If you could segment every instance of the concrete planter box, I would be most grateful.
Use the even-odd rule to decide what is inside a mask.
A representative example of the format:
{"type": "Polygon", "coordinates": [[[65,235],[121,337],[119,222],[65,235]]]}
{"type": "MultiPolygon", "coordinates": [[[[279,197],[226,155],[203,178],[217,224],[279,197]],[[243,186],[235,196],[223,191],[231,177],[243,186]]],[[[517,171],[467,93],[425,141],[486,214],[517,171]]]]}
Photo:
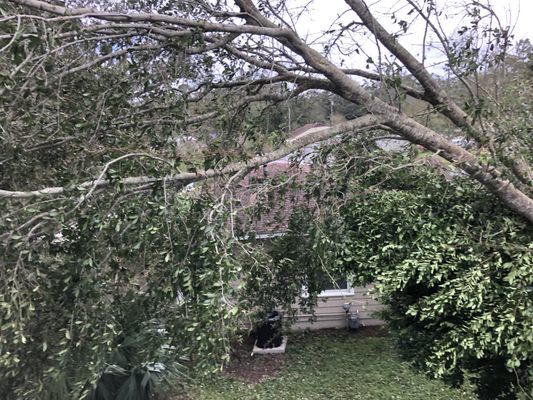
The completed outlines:
{"type": "Polygon", "coordinates": [[[288,338],[287,336],[283,336],[282,342],[280,346],[271,348],[261,348],[256,345],[257,342],[255,343],[253,348],[252,355],[259,354],[280,354],[285,353],[286,346],[287,344],[288,338]]]}

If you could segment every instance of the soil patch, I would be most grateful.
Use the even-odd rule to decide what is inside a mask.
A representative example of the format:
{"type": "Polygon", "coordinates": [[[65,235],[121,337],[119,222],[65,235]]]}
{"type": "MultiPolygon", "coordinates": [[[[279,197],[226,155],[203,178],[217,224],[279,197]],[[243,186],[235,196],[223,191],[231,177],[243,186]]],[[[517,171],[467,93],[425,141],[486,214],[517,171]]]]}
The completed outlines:
{"type": "Polygon", "coordinates": [[[386,326],[384,325],[379,325],[375,326],[368,326],[362,327],[356,331],[353,332],[353,334],[362,337],[385,337],[389,336],[389,333],[386,326]]]}
{"type": "Polygon", "coordinates": [[[224,373],[228,376],[241,381],[251,384],[258,384],[270,378],[277,376],[285,362],[286,357],[285,354],[256,354],[252,355],[253,342],[249,340],[242,343],[235,343],[232,347],[231,361],[225,368],[224,373]]]}

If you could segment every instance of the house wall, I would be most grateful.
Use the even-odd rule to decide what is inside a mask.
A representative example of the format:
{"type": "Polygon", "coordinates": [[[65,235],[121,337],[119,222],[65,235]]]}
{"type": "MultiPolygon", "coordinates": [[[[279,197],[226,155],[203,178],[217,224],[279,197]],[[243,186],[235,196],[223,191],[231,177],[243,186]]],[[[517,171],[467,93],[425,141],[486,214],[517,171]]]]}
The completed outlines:
{"type": "Polygon", "coordinates": [[[296,321],[291,325],[290,329],[295,331],[307,329],[312,330],[332,328],[347,328],[346,314],[342,306],[347,302],[352,302],[350,312],[357,312],[364,326],[382,325],[385,322],[372,315],[373,312],[378,311],[384,307],[369,294],[368,295],[369,287],[354,287],[354,293],[350,295],[334,296],[320,296],[316,307],[314,311],[314,315],[298,312],[296,316],[296,321]]]}

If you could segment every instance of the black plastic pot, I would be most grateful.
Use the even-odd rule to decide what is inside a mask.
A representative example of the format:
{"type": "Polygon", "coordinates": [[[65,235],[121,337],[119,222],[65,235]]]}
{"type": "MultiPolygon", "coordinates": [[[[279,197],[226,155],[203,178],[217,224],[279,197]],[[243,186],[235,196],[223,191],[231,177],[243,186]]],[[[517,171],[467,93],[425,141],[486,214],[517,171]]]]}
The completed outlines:
{"type": "Polygon", "coordinates": [[[354,314],[350,314],[348,317],[348,326],[349,330],[358,330],[362,325],[361,321],[358,315],[354,314]]]}
{"type": "Polygon", "coordinates": [[[281,316],[279,312],[275,311],[269,313],[266,318],[259,322],[256,329],[257,346],[261,348],[270,348],[279,347],[282,342],[281,316]]]}

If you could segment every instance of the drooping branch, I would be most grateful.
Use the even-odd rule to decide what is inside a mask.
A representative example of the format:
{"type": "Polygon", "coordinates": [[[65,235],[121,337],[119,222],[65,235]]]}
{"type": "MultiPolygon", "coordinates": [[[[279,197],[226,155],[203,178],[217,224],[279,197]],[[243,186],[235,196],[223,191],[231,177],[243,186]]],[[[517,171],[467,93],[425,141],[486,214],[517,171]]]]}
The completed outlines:
{"type": "Polygon", "coordinates": [[[191,54],[189,55],[197,54],[201,54],[213,50],[221,48],[230,43],[237,38],[241,34],[237,33],[231,33],[221,38],[217,38],[216,40],[208,40],[210,44],[204,46],[194,47],[190,47],[185,50],[186,54],[191,54]]]}
{"type": "Polygon", "coordinates": [[[81,65],[72,68],[65,71],[58,75],[57,79],[60,80],[65,77],[79,72],[83,70],[86,70],[112,59],[121,57],[127,54],[135,51],[139,51],[154,50],[163,49],[164,46],[160,45],[144,45],[142,46],[133,46],[104,55],[91,60],[81,65]]]}
{"type": "MultiPolygon", "coordinates": [[[[373,81],[379,82],[383,81],[383,77],[379,74],[369,71],[360,69],[350,68],[348,69],[341,69],[345,74],[359,77],[373,81]]],[[[425,101],[429,103],[429,99],[426,94],[422,91],[414,87],[404,84],[399,85],[399,87],[402,90],[408,95],[416,99],[425,101]]],[[[299,71],[309,73],[318,73],[320,72],[305,66],[297,66],[299,67],[287,68],[288,71],[299,71]]]]}
{"type": "MultiPolygon", "coordinates": [[[[357,76],[374,81],[378,82],[383,81],[383,77],[379,74],[359,69],[343,69],[342,71],[348,75],[352,75],[357,76]]],[[[409,85],[404,84],[400,84],[398,87],[408,95],[416,99],[425,101],[429,103],[429,97],[422,91],[409,85]]],[[[385,77],[385,82],[387,82],[387,77],[385,77]]]]}
{"type": "MultiPolygon", "coordinates": [[[[187,172],[158,177],[140,176],[123,178],[112,183],[101,178],[80,183],[77,187],[80,190],[90,189],[92,191],[109,187],[116,183],[126,186],[132,186],[163,182],[168,185],[172,184],[182,186],[190,183],[224,175],[234,174],[242,170],[257,167],[279,159],[313,143],[317,143],[347,132],[355,132],[379,125],[380,121],[377,117],[367,115],[351,121],[343,123],[318,131],[309,133],[267,154],[254,157],[249,160],[231,164],[221,169],[211,169],[194,172],[187,172]]],[[[0,198],[13,199],[21,199],[48,196],[56,196],[65,193],[68,188],[62,187],[49,187],[41,189],[28,191],[18,191],[0,190],[0,198]]]]}
{"type": "MultiPolygon", "coordinates": [[[[221,115],[219,111],[211,111],[204,113],[191,116],[179,121],[174,118],[165,119],[145,120],[138,122],[117,122],[112,126],[123,129],[128,129],[134,127],[138,128],[155,124],[168,125],[174,125],[178,123],[185,125],[195,125],[215,118],[221,115]]],[[[234,110],[238,110],[248,105],[259,102],[270,102],[277,103],[299,95],[308,88],[302,85],[289,92],[281,93],[260,93],[255,95],[245,96],[224,111],[234,110]]],[[[168,106],[160,106],[142,110],[128,117],[132,117],[143,114],[156,112],[174,107],[174,105],[168,106]]],[[[236,86],[240,86],[238,81],[236,86]]],[[[218,85],[212,85],[216,87],[218,85]]],[[[231,88],[233,85],[229,85],[231,88]]],[[[219,86],[224,87],[224,85],[219,86]]]]}

